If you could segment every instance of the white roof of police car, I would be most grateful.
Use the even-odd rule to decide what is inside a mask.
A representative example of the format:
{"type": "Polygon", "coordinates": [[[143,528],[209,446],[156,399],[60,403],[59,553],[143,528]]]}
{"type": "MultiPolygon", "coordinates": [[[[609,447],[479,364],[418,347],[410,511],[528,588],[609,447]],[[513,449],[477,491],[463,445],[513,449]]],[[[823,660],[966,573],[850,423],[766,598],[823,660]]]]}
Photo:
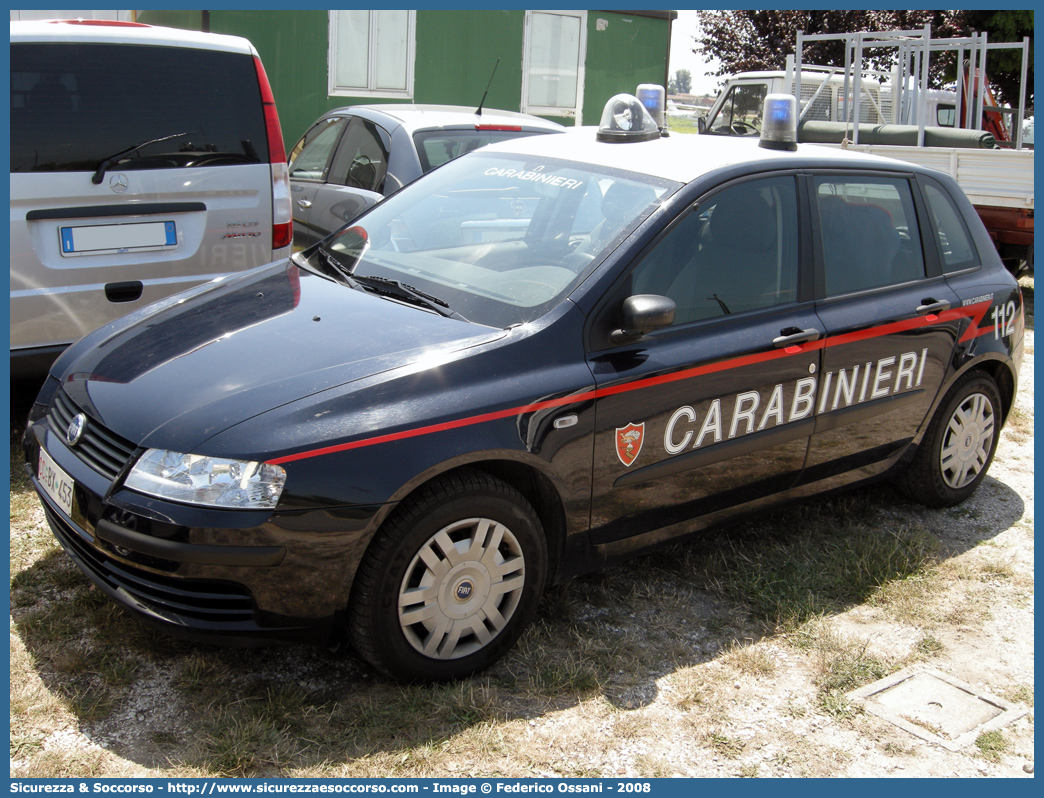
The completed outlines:
{"type": "Polygon", "coordinates": [[[564,135],[525,137],[489,145],[480,152],[491,154],[499,152],[533,156],[544,156],[611,168],[617,168],[684,183],[720,168],[759,161],[770,162],[784,167],[787,160],[812,158],[826,167],[841,167],[854,165],[892,167],[899,165],[908,170],[914,170],[913,165],[893,159],[810,144],[799,144],[796,152],[759,147],[757,138],[674,133],[668,137],[642,142],[600,142],[596,140],[597,128],[593,127],[568,128],[564,135]]]}
{"type": "Polygon", "coordinates": [[[161,46],[171,46],[233,52],[255,55],[256,51],[248,40],[243,37],[178,29],[160,26],[136,26],[113,24],[83,24],[49,21],[10,21],[10,42],[80,42],[161,46]]]}

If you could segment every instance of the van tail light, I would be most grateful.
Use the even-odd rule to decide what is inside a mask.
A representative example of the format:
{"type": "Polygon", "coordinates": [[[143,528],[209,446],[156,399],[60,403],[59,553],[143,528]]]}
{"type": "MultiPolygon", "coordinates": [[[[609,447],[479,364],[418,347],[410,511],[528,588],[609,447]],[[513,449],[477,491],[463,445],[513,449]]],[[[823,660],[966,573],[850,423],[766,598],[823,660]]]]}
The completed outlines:
{"type": "Polygon", "coordinates": [[[288,165],[284,163],[271,163],[273,187],[273,223],[272,244],[273,250],[289,247],[292,241],[292,210],[288,172],[288,165]]]}
{"type": "Polygon", "coordinates": [[[290,246],[292,239],[292,210],[288,169],[285,148],[273,93],[263,66],[259,57],[255,55],[254,61],[264,112],[273,185],[272,196],[273,204],[272,249],[277,250],[290,246]]]}

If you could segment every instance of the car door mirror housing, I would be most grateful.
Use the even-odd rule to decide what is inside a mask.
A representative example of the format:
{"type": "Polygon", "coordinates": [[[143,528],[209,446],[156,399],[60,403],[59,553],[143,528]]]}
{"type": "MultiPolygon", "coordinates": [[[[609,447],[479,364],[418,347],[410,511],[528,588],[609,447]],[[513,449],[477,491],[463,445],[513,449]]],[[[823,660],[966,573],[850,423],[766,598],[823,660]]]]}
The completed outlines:
{"type": "Polygon", "coordinates": [[[622,328],[612,332],[610,336],[611,343],[620,344],[639,339],[649,333],[673,324],[676,312],[676,303],[668,297],[649,294],[627,296],[622,305],[622,328]]]}
{"type": "Polygon", "coordinates": [[[705,118],[700,117],[697,122],[698,132],[702,134],[702,133],[706,133],[707,129],[707,122],[705,118]]]}

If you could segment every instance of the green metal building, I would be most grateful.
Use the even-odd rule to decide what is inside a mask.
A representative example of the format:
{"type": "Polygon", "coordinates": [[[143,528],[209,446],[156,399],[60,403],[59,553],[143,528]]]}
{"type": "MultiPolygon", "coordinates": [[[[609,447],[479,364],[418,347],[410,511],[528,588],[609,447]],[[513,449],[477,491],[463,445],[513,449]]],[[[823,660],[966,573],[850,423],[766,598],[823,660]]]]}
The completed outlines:
{"type": "Polygon", "coordinates": [[[259,10],[137,11],[139,22],[245,36],[261,54],[274,93],[288,149],[315,119],[329,109],[348,105],[393,102],[452,104],[477,107],[489,84],[485,107],[529,112],[566,124],[597,124],[605,101],[614,94],[634,91],[642,82],[666,86],[673,11],[379,10],[259,10]]]}

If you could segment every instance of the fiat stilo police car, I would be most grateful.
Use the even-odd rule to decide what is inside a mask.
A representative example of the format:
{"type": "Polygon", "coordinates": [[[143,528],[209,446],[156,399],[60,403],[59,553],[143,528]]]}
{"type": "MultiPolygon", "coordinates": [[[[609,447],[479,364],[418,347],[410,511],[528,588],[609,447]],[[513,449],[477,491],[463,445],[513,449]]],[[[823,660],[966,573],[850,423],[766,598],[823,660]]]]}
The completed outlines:
{"type": "Polygon", "coordinates": [[[770,97],[762,140],[663,135],[640,102],[620,95],[608,104],[600,127],[497,144],[454,160],[378,204],[336,234],[291,258],[188,291],[101,328],[67,350],[55,364],[33,409],[24,444],[27,465],[57,540],[100,589],[143,621],[197,639],[330,641],[344,636],[377,668],[398,679],[456,679],[491,664],[511,646],[533,615],[544,586],[753,510],[878,478],[894,478],[915,498],[933,507],[961,503],[984,479],[1015,395],[1024,334],[1022,298],[966,197],[948,176],[906,163],[794,143],[793,98],[770,97]]]}

